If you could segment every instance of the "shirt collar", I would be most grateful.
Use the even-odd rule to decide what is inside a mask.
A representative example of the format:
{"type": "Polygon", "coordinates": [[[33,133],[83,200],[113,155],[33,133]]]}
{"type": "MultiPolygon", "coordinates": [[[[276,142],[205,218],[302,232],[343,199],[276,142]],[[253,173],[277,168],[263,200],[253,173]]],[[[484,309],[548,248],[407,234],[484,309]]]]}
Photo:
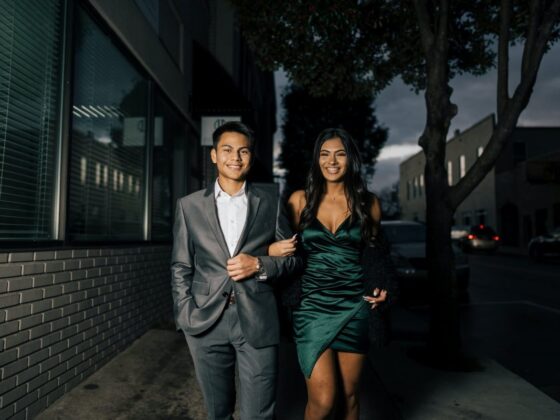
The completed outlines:
{"type": "Polygon", "coordinates": [[[230,196],[229,194],[222,190],[222,189],[218,181],[218,179],[216,179],[215,183],[214,194],[215,198],[222,196],[235,198],[233,197],[241,197],[246,195],[246,183],[245,181],[239,191],[234,194],[230,196]]]}

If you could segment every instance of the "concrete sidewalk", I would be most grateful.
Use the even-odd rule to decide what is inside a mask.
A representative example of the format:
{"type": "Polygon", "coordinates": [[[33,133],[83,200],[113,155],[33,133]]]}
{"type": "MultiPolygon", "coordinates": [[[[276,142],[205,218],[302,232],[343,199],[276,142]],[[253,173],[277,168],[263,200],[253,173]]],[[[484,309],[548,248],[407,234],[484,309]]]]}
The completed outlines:
{"type": "MultiPolygon", "coordinates": [[[[483,370],[469,373],[443,372],[420,365],[406,355],[406,344],[396,342],[386,349],[373,351],[370,355],[371,363],[364,372],[361,399],[362,404],[361,419],[509,419],[536,419],[543,420],[560,418],[560,404],[550,398],[528,383],[491,360],[480,360],[483,370]]],[[[144,420],[206,419],[202,398],[197,384],[192,363],[183,335],[174,331],[152,329],[109,363],[38,416],[42,420],[60,419],[93,420],[134,419],[144,420]]],[[[282,343],[280,355],[280,372],[277,405],[277,419],[296,420],[302,418],[306,398],[305,385],[297,364],[293,345],[282,343]]]]}
{"type": "Polygon", "coordinates": [[[403,419],[426,420],[472,419],[543,420],[560,419],[560,404],[523,379],[491,359],[478,359],[481,370],[472,372],[453,372],[437,370],[417,363],[407,355],[407,345],[401,342],[395,342],[386,348],[372,353],[371,360],[375,370],[390,393],[403,419]]]}

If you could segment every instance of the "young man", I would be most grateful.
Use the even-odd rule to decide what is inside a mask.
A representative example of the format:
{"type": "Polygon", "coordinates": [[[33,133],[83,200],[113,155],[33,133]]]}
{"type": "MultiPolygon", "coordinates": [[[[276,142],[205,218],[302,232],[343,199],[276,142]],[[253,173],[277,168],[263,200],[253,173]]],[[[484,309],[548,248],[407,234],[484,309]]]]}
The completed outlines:
{"type": "Polygon", "coordinates": [[[176,326],[183,330],[191,353],[210,419],[231,419],[235,403],[235,363],[238,363],[241,419],[269,419],[273,418],[277,367],[277,347],[279,340],[279,329],[273,285],[281,278],[297,270],[302,264],[298,257],[267,257],[267,246],[276,240],[288,238],[291,234],[289,223],[276,195],[245,182],[253,159],[254,139],[252,131],[240,122],[229,122],[216,129],[213,135],[212,161],[217,166],[218,178],[210,187],[179,199],[177,203],[172,260],[172,288],[176,326]]]}

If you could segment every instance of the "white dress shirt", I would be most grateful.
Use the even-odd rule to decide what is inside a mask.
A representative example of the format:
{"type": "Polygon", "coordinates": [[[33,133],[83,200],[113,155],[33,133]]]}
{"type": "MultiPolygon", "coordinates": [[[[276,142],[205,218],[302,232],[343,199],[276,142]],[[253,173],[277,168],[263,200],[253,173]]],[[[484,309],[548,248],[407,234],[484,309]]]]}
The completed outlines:
{"type": "Polygon", "coordinates": [[[226,193],[220,186],[218,180],[216,180],[214,189],[217,209],[220,226],[229,250],[230,256],[233,256],[246,221],[248,206],[248,201],[246,191],[246,183],[244,183],[241,189],[233,195],[226,193]]]}

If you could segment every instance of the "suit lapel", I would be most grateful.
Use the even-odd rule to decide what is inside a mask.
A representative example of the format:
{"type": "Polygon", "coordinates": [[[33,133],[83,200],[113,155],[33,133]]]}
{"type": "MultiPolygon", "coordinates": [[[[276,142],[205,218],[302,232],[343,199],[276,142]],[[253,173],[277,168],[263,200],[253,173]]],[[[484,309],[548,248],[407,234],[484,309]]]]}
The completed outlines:
{"type": "Polygon", "coordinates": [[[247,187],[247,191],[248,205],[247,215],[243,230],[241,234],[234,253],[233,256],[237,255],[244,244],[247,238],[248,234],[256,219],[259,207],[260,198],[253,190],[248,183],[247,187]]]}
{"type": "Polygon", "coordinates": [[[204,205],[205,209],[205,215],[207,219],[208,224],[215,236],[218,244],[219,244],[227,258],[231,257],[227,246],[226,241],[221,228],[219,222],[214,194],[214,190],[213,186],[208,188],[206,192],[204,205]]]}

